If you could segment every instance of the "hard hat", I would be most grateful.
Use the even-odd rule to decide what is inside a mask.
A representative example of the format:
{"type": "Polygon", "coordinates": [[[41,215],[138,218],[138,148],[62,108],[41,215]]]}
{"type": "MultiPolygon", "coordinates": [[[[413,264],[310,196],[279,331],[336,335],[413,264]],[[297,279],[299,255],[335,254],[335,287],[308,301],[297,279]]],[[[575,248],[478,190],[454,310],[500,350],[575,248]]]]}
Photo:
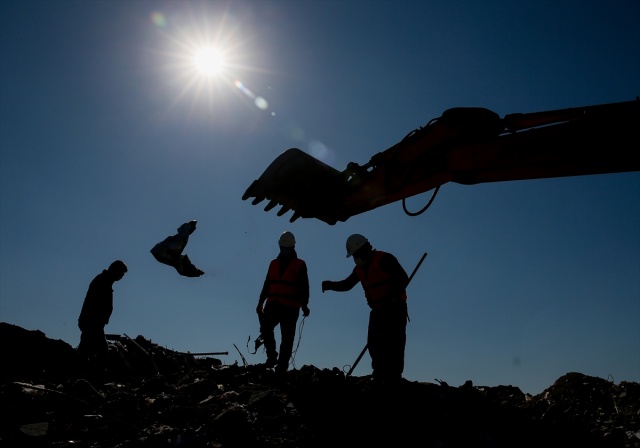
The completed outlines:
{"type": "Polygon", "coordinates": [[[278,243],[280,247],[291,248],[295,246],[296,241],[294,235],[290,231],[286,231],[281,234],[278,243]]]}
{"type": "Polygon", "coordinates": [[[347,258],[352,256],[357,250],[364,246],[368,242],[367,238],[362,235],[358,234],[354,234],[349,236],[346,242],[347,258]]]}

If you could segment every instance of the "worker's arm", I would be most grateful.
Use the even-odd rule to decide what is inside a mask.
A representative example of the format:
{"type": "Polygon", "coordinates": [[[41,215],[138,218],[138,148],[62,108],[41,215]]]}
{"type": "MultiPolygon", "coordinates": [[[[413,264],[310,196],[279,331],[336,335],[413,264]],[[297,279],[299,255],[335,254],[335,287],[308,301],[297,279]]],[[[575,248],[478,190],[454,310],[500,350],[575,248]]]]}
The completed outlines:
{"type": "Polygon", "coordinates": [[[348,291],[352,289],[355,285],[359,283],[359,280],[354,268],[352,272],[346,279],[339,281],[330,281],[326,280],[322,282],[322,292],[329,290],[340,292],[348,291]]]}
{"type": "Polygon", "coordinates": [[[297,279],[298,283],[298,291],[300,291],[299,301],[300,301],[304,317],[308,316],[310,313],[308,306],[310,294],[309,290],[310,290],[309,286],[308,273],[306,263],[303,262],[297,279]]]}
{"type": "Polygon", "coordinates": [[[268,273],[266,277],[267,278],[265,278],[261,292],[259,296],[259,300],[256,309],[256,311],[260,316],[263,312],[264,304],[267,298],[268,293],[270,284],[269,283],[269,278],[268,273]]]}

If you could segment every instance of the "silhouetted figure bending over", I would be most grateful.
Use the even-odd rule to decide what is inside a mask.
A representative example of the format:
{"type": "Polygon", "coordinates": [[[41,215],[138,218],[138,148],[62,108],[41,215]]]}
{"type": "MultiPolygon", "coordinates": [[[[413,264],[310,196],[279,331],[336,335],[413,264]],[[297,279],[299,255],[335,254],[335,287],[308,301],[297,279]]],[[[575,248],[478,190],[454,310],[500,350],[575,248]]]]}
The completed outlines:
{"type": "Polygon", "coordinates": [[[89,363],[89,367],[97,372],[105,371],[108,353],[108,346],[104,330],[110,319],[113,309],[113,283],[122,279],[128,268],[122,260],[115,260],[108,269],[104,270],[91,281],[86,295],[78,321],[78,326],[81,331],[81,339],[77,350],[81,357],[89,363]]]}

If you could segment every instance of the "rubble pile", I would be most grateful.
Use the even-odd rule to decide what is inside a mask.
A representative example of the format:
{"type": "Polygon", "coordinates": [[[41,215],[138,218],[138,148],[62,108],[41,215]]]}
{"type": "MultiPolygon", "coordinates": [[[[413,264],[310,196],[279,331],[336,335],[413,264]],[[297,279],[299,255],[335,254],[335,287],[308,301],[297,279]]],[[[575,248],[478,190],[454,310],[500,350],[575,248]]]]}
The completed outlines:
{"type": "Polygon", "coordinates": [[[372,446],[423,447],[640,447],[640,383],[609,381],[573,372],[566,374],[539,395],[532,396],[513,386],[482,387],[469,382],[455,388],[442,381],[435,383],[403,381],[399,384],[378,384],[369,377],[350,377],[340,370],[307,365],[280,375],[259,365],[226,365],[218,359],[170,351],[140,336],[133,339],[126,337],[111,343],[111,369],[99,375],[85,371],[73,347],[62,341],[48,339],[43,333],[0,322],[0,346],[3,366],[0,370],[0,446],[117,448],[140,447],[183,447],[302,448],[372,446]]]}

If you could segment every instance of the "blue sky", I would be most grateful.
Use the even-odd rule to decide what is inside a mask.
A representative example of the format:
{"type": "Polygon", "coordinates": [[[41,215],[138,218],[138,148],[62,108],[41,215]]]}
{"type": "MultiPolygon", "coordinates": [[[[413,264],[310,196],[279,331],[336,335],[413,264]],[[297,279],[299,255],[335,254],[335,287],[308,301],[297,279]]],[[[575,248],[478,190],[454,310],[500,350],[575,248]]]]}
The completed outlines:
{"type": "MultiPolygon", "coordinates": [[[[468,379],[480,386],[512,385],[535,395],[570,371],[616,381],[640,381],[640,172],[474,185],[445,184],[427,212],[417,217],[407,216],[398,202],[331,226],[313,219],[288,220],[240,198],[246,189],[281,152],[294,146],[315,155],[320,147],[323,161],[342,171],[350,161],[362,164],[451,107],[485,107],[501,115],[632,100],[640,94],[640,4],[636,1],[247,1],[225,2],[28,0],[0,1],[0,320],[78,345],[77,318],[90,280],[118,257],[128,263],[129,273],[115,285],[115,310],[106,332],[144,337],[173,350],[197,352],[228,351],[224,363],[242,362],[234,343],[251,364],[265,361],[264,353],[250,354],[246,343],[259,335],[255,307],[269,261],[277,255],[277,236],[286,229],[296,234],[298,255],[308,263],[311,287],[310,316],[303,321],[294,367],[350,368],[365,344],[368,310],[360,286],[347,293],[321,292],[320,281],[346,278],[354,263],[345,257],[345,239],[352,233],[364,233],[376,248],[395,254],[409,274],[425,251],[429,254],[409,287],[409,324],[404,377],[412,381],[443,380],[456,387],[468,379]],[[149,249],[192,218],[199,222],[184,252],[206,275],[190,279],[155,261],[149,249]],[[224,52],[227,65],[218,75],[206,77],[196,71],[191,53],[210,42],[224,52]]],[[[430,193],[409,199],[407,206],[416,211],[429,201],[430,193]]],[[[352,373],[358,376],[372,372],[367,354],[352,373]]]]}

